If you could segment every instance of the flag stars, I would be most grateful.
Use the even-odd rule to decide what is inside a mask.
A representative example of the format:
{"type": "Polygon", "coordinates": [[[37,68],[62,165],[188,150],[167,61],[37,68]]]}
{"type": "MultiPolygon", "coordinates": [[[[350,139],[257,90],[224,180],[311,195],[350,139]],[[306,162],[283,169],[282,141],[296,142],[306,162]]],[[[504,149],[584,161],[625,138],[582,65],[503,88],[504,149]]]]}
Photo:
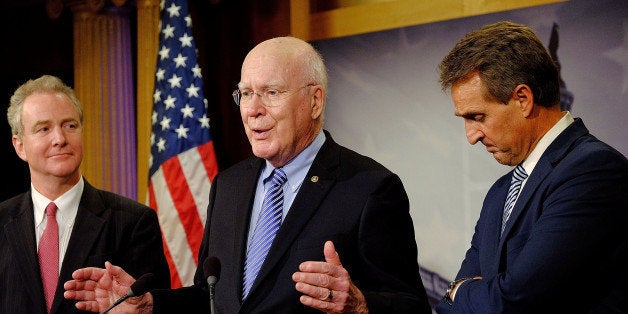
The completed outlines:
{"type": "Polygon", "coordinates": [[[195,42],[191,28],[192,20],[185,5],[169,0],[160,0],[162,18],[159,22],[159,40],[157,64],[154,74],[155,83],[155,91],[153,95],[154,108],[151,114],[151,126],[150,143],[152,150],[152,154],[150,162],[152,171],[167,159],[178,153],[182,149],[187,149],[191,146],[197,145],[197,138],[204,140],[208,138],[211,123],[208,112],[208,103],[203,94],[203,74],[197,60],[198,52],[195,47],[195,42]]]}
{"type": "Polygon", "coordinates": [[[173,2],[170,7],[166,9],[168,11],[169,15],[172,19],[173,16],[180,16],[179,10],[181,9],[181,6],[176,6],[173,2]]]}
{"type": "Polygon", "coordinates": [[[184,34],[184,35],[179,38],[182,47],[192,47],[192,41],[193,37],[187,35],[189,34],[185,33],[184,34]]]}
{"type": "Polygon", "coordinates": [[[193,118],[193,112],[195,108],[189,106],[189,104],[186,104],[184,108],[180,109],[181,113],[183,114],[183,118],[193,118]]]}
{"type": "Polygon", "coordinates": [[[178,77],[177,75],[173,73],[172,77],[167,81],[170,83],[170,87],[173,88],[177,87],[181,87],[181,85],[180,83],[182,79],[182,77],[178,77]]]}
{"type": "Polygon", "coordinates": [[[180,66],[185,68],[186,67],[186,63],[187,57],[186,57],[179,53],[177,57],[172,60],[176,63],[176,68],[180,67],[180,66]]]}
{"type": "Polygon", "coordinates": [[[169,24],[164,27],[162,31],[162,32],[164,35],[164,39],[170,38],[170,37],[174,38],[174,33],[175,27],[169,24]]]}
{"type": "Polygon", "coordinates": [[[156,77],[157,81],[161,81],[165,79],[165,70],[163,68],[159,68],[156,73],[156,77]]]}
{"type": "Polygon", "coordinates": [[[201,124],[201,128],[208,128],[209,130],[210,124],[209,126],[210,119],[205,115],[203,115],[201,119],[200,117],[198,120],[201,124]]]}
{"type": "MultiPolygon", "coordinates": [[[[160,124],[162,128],[162,131],[170,128],[170,125],[171,119],[165,116],[164,116],[161,121],[160,124]]],[[[160,140],[162,140],[161,137],[160,140]]]]}
{"type": "Polygon", "coordinates": [[[189,85],[191,86],[187,88],[186,89],[187,94],[188,92],[188,97],[199,97],[198,91],[201,89],[198,87],[196,87],[193,83],[189,85]]]}
{"type": "Polygon", "coordinates": [[[162,138],[159,138],[159,141],[157,143],[158,152],[162,152],[166,149],[165,144],[166,144],[166,140],[162,138]]]}
{"type": "Polygon", "coordinates": [[[168,58],[169,58],[170,49],[168,47],[164,46],[163,45],[159,52],[160,60],[164,60],[168,58]]]}
{"type": "Polygon", "coordinates": [[[197,63],[191,70],[192,70],[194,78],[195,77],[202,78],[201,69],[197,63]]]}
{"type": "Polygon", "coordinates": [[[156,103],[160,101],[161,99],[161,92],[160,90],[156,90],[154,94],[153,95],[153,99],[154,103],[156,103]]]}
{"type": "Polygon", "coordinates": [[[185,128],[182,124],[174,131],[177,133],[177,137],[180,138],[187,138],[187,133],[189,130],[189,128],[185,128]]]}
{"type": "Polygon", "coordinates": [[[165,107],[166,105],[166,110],[171,108],[175,108],[175,104],[176,98],[175,98],[170,95],[169,94],[166,100],[164,100],[165,107]]]}

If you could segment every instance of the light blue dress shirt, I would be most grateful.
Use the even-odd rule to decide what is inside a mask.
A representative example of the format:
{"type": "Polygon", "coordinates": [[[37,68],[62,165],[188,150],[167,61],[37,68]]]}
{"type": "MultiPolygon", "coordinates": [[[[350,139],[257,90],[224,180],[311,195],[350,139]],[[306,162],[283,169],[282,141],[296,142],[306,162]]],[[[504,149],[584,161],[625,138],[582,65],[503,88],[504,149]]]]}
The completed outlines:
{"type": "MultiPolygon", "coordinates": [[[[283,222],[298,192],[300,187],[316,156],[326,139],[322,129],[310,145],[309,145],[294,158],[282,167],[287,177],[287,183],[283,185],[284,201],[282,219],[283,222]]],[[[251,241],[260,213],[266,189],[270,187],[270,179],[265,184],[264,180],[270,176],[274,168],[267,160],[262,170],[258,179],[252,211],[247,243],[251,241]]]]}

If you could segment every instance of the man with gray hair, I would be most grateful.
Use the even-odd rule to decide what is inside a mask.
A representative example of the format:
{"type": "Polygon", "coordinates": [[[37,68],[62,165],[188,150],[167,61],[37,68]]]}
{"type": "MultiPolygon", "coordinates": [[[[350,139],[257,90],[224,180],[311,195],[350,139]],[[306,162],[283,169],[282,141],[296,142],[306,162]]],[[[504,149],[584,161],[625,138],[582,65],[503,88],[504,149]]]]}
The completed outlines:
{"type": "MultiPolygon", "coordinates": [[[[251,50],[243,62],[240,81],[232,96],[239,107],[244,128],[255,156],[219,173],[212,184],[204,236],[199,255],[200,266],[208,256],[216,256],[222,263],[222,272],[215,288],[215,313],[402,313],[431,313],[420,277],[413,224],[409,212],[409,201],[399,177],[372,159],[358,154],[334,142],[329,132],[322,130],[327,86],[327,74],[321,57],[310,44],[293,37],[282,37],[264,41],[251,50]]],[[[83,300],[76,305],[83,309],[98,311],[107,307],[111,299],[124,295],[134,280],[118,267],[107,265],[106,269],[89,268],[75,271],[73,281],[66,283],[66,297],[83,300]]],[[[164,313],[208,313],[210,309],[207,276],[199,266],[196,274],[194,286],[173,290],[154,290],[139,298],[124,302],[125,311],[164,313]]]]}
{"type": "Polygon", "coordinates": [[[165,288],[170,286],[169,269],[164,255],[161,234],[156,214],[153,210],[132,200],[92,187],[81,175],[79,168],[83,155],[83,111],[74,91],[57,77],[45,75],[37,79],[30,80],[19,87],[11,97],[7,117],[12,130],[12,142],[18,156],[27,163],[30,171],[31,187],[27,192],[0,203],[0,249],[2,256],[0,263],[0,313],[80,313],[71,300],[63,298],[62,284],[71,278],[72,272],[78,268],[92,266],[102,267],[107,260],[120,265],[136,276],[149,272],[155,275],[157,285],[165,288]]]}

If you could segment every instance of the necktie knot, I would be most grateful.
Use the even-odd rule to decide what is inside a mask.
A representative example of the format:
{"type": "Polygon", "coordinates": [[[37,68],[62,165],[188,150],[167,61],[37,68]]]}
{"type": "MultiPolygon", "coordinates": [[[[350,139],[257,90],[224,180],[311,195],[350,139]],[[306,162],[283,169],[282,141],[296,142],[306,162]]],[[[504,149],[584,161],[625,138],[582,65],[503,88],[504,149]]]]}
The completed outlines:
{"type": "Polygon", "coordinates": [[[519,164],[515,169],[512,176],[511,184],[512,184],[516,182],[522,181],[526,179],[528,175],[525,170],[521,164],[519,164]]]}
{"type": "Polygon", "coordinates": [[[271,173],[272,179],[271,180],[272,185],[276,185],[281,186],[287,181],[287,177],[284,171],[280,168],[275,168],[273,171],[272,175],[271,173]]]}
{"type": "Polygon", "coordinates": [[[56,216],[56,213],[58,209],[55,203],[54,202],[50,202],[45,209],[45,214],[47,217],[54,216],[52,217],[56,216]]]}

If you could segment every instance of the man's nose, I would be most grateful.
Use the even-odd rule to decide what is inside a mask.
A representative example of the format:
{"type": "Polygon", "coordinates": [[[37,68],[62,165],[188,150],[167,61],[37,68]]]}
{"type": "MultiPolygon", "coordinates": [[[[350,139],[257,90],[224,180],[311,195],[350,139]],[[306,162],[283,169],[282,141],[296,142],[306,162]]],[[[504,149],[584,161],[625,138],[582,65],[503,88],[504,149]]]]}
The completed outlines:
{"type": "Polygon", "coordinates": [[[476,144],[483,137],[483,133],[475,126],[473,122],[470,122],[466,121],[465,123],[465,127],[466,135],[468,142],[472,145],[476,144]]]}
{"type": "Polygon", "coordinates": [[[51,132],[52,139],[53,145],[62,145],[66,143],[66,135],[62,127],[54,127],[51,132]]]}

